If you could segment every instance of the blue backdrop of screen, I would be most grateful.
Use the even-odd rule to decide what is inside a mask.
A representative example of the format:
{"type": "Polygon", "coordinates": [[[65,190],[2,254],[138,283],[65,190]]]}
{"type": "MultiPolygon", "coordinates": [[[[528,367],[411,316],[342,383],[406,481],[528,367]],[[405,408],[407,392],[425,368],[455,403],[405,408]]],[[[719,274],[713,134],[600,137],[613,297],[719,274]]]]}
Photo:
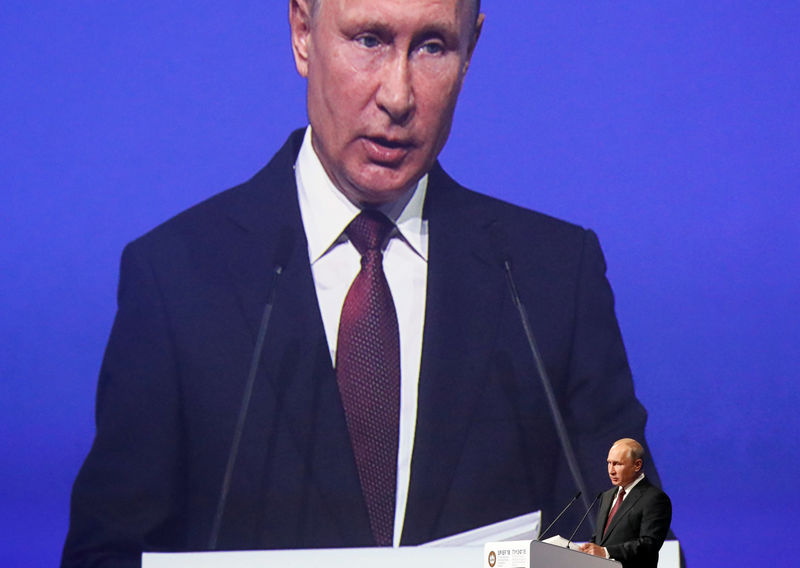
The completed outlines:
{"type": "MultiPolygon", "coordinates": [[[[796,485],[800,471],[799,370],[800,212],[800,3],[788,0],[769,2],[650,2],[486,0],[487,19],[441,162],[466,186],[596,229],[603,245],[638,394],[650,412],[648,436],[664,485],[674,500],[674,531],[680,536],[690,566],[788,564],[800,500],[796,485]]],[[[8,1],[0,9],[0,296],[0,566],[55,566],[67,527],[69,488],[92,439],[95,380],[112,318],[119,255],[125,243],[184,208],[249,177],[266,162],[291,129],[305,124],[304,84],[294,71],[288,37],[286,2],[244,0],[181,2],[8,1]]]]}

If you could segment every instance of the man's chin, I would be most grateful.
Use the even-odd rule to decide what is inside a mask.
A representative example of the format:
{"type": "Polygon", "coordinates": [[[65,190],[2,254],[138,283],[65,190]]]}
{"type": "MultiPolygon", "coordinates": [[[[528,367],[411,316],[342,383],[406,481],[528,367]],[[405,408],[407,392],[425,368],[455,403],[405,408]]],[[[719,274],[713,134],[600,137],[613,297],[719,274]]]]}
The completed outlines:
{"type": "Polygon", "coordinates": [[[364,190],[362,189],[357,192],[355,200],[360,204],[365,205],[380,205],[397,201],[403,197],[407,193],[407,189],[399,190],[377,189],[364,190]]]}
{"type": "Polygon", "coordinates": [[[368,176],[362,179],[358,179],[354,180],[349,191],[343,192],[350,200],[365,204],[378,205],[395,201],[403,197],[407,192],[415,187],[418,179],[410,179],[406,176],[368,176]]]}

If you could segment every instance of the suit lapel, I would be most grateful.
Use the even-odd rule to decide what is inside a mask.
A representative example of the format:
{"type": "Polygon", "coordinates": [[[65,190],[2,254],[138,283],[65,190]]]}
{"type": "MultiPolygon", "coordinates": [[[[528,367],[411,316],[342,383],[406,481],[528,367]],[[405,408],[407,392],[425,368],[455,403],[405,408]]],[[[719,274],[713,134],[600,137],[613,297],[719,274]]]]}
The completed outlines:
{"type": "Polygon", "coordinates": [[[291,143],[291,139],[264,169],[240,189],[239,198],[229,212],[228,218],[232,225],[234,244],[228,252],[230,273],[244,314],[253,337],[257,334],[276,262],[286,256],[285,250],[289,250],[286,274],[281,277],[281,281],[303,278],[303,258],[305,246],[305,239],[295,195],[296,191],[289,158],[293,148],[287,148],[291,143]]]}
{"type": "Polygon", "coordinates": [[[425,542],[439,535],[437,525],[463,446],[486,377],[485,364],[491,352],[504,293],[504,277],[496,261],[497,253],[492,251],[488,230],[491,221],[478,212],[464,209],[460,200],[450,197],[458,188],[437,165],[432,172],[424,211],[430,227],[428,278],[422,358],[420,374],[416,432],[403,543],[410,544],[425,542]]]}
{"type": "MultiPolygon", "coordinates": [[[[319,513],[320,506],[333,520],[303,518],[303,511],[287,511],[288,517],[300,515],[296,522],[301,533],[316,526],[335,526],[344,542],[368,544],[369,526],[334,373],[330,359],[308,259],[307,246],[298,204],[292,165],[303,137],[294,135],[266,167],[242,188],[242,198],[231,211],[230,219],[238,232],[229,263],[229,271],[254,344],[267,299],[276,261],[280,256],[287,261],[277,283],[274,307],[266,338],[242,448],[252,453],[241,460],[261,468],[242,474],[265,477],[270,469],[283,467],[269,451],[274,441],[265,435],[287,430],[295,452],[296,483],[307,484],[304,501],[296,508],[319,513]]],[[[268,485],[265,492],[269,496],[271,489],[268,485]]]]}
{"type": "MultiPolygon", "coordinates": [[[[607,540],[621,521],[633,508],[644,492],[646,480],[642,479],[625,497],[616,513],[603,537],[602,542],[607,540]]],[[[608,508],[604,517],[604,525],[607,519],[614,493],[612,493],[612,497],[609,501],[608,508]]]]}
{"type": "Polygon", "coordinates": [[[599,544],[604,540],[604,530],[614,497],[616,488],[605,492],[601,500],[601,504],[598,511],[596,526],[595,530],[599,536],[596,539],[599,544]]]}

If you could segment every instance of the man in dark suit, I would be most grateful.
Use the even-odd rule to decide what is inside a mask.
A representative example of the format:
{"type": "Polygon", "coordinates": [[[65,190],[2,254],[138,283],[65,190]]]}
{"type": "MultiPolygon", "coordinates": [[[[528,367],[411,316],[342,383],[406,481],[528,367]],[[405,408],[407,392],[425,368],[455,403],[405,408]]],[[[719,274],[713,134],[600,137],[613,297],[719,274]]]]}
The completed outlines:
{"type": "Polygon", "coordinates": [[[418,544],[539,509],[550,518],[575,491],[523,331],[507,289],[500,259],[509,257],[587,485],[599,485],[590,466],[602,457],[609,441],[631,431],[643,437],[646,413],[635,397],[600,248],[593,232],[468,191],[452,180],[435,161],[448,135],[456,100],[483,22],[475,0],[293,0],[290,4],[292,44],[299,73],[308,79],[309,129],[294,133],[269,164],[249,181],[193,207],[128,245],[122,256],[117,312],[98,381],[96,439],[75,483],[63,566],[137,566],[142,550],[207,550],[262,314],[272,293],[272,310],[254,382],[216,547],[220,549],[297,548],[418,544]],[[356,227],[378,227],[364,246],[356,227]],[[353,375],[368,399],[352,401],[353,375]]]}
{"type": "Polygon", "coordinates": [[[595,531],[590,542],[581,547],[584,552],[621,561],[625,568],[656,568],[658,561],[658,553],[669,531],[672,510],[669,497],[658,487],[646,479],[642,470],[644,449],[635,439],[626,438],[616,441],[609,452],[607,462],[609,476],[614,487],[603,494],[598,512],[595,531]]]}

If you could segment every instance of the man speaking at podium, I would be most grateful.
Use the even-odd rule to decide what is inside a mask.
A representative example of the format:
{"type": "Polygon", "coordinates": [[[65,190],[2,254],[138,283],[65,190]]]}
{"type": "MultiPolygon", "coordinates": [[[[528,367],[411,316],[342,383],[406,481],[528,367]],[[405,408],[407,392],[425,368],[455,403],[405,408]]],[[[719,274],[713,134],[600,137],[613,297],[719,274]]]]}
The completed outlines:
{"type": "Polygon", "coordinates": [[[646,479],[642,468],[644,449],[636,440],[625,438],[614,443],[609,452],[607,460],[609,477],[614,487],[603,494],[598,511],[595,532],[590,541],[581,547],[581,551],[597,556],[614,559],[622,562],[624,568],[656,568],[660,549],[668,533],[671,520],[671,503],[669,497],[659,488],[646,479]]]}
{"type": "Polygon", "coordinates": [[[590,473],[610,441],[630,431],[642,439],[647,415],[635,397],[600,248],[593,232],[469,191],[447,176],[436,160],[448,137],[456,102],[484,21],[478,0],[290,0],[291,43],[298,72],[307,80],[308,129],[293,133],[269,164],[249,181],[193,207],[128,245],[122,256],[117,312],[98,381],[96,439],[74,485],[63,566],[136,566],[142,551],[297,548],[414,545],[541,509],[546,523],[575,491],[526,338],[506,284],[502,261],[510,261],[581,469],[590,487],[601,483],[590,473]]]}

